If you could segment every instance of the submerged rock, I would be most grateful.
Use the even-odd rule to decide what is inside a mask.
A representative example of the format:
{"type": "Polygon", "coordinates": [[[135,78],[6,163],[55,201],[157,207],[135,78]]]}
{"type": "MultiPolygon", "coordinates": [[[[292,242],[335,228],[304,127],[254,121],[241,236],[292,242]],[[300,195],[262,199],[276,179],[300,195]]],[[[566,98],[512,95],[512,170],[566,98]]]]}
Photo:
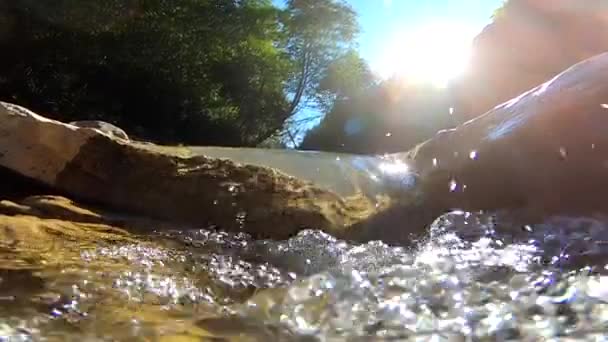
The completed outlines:
{"type": "Polygon", "coordinates": [[[125,216],[118,217],[94,208],[84,208],[62,196],[33,196],[17,202],[5,200],[0,202],[0,299],[1,335],[3,339],[28,340],[50,339],[62,340],[103,339],[109,336],[118,341],[146,340],[181,341],[213,339],[217,336],[196,325],[196,320],[221,316],[221,301],[230,301],[230,292],[220,287],[222,283],[213,276],[212,271],[219,273],[227,270],[209,267],[183,247],[171,245],[149,233],[156,229],[167,229],[162,223],[125,216]],[[136,234],[137,229],[148,233],[136,234]],[[120,227],[129,227],[128,232],[120,227]]]}
{"type": "Polygon", "coordinates": [[[117,225],[103,218],[102,214],[78,207],[69,200],[61,197],[44,196],[42,197],[30,197],[21,202],[16,202],[5,200],[0,201],[0,246],[4,247],[0,253],[0,268],[5,270],[10,269],[36,269],[40,267],[49,267],[60,265],[67,266],[72,259],[71,255],[76,255],[83,250],[105,244],[123,242],[135,242],[135,238],[117,225]]]}

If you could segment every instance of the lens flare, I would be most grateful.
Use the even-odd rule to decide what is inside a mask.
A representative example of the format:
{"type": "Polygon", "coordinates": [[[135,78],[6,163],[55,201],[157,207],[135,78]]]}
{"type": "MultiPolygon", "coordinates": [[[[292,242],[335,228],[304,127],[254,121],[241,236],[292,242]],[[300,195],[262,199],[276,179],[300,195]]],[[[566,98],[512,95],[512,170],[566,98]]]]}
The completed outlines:
{"type": "Polygon", "coordinates": [[[412,30],[396,33],[386,42],[386,48],[380,61],[374,68],[384,78],[395,76],[400,78],[409,83],[424,83],[431,84],[437,87],[446,87],[450,81],[463,73],[468,67],[471,54],[471,47],[472,41],[477,32],[474,28],[468,25],[445,22],[424,25],[412,30]]]}

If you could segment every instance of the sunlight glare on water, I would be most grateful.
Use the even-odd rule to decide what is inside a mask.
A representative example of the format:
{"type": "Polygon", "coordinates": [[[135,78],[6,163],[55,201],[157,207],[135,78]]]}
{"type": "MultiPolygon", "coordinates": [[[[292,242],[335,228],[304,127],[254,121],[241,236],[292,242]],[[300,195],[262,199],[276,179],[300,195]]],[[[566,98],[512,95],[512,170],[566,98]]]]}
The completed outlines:
{"type": "Polygon", "coordinates": [[[125,244],[82,250],[77,257],[81,260],[68,268],[2,273],[4,293],[12,286],[21,295],[3,299],[3,321],[0,325],[1,338],[26,341],[54,335],[60,340],[102,337],[117,340],[137,340],[180,335],[201,338],[207,336],[231,338],[247,336],[254,340],[299,340],[307,336],[322,340],[338,340],[358,338],[397,338],[405,340],[464,338],[487,340],[555,338],[562,335],[584,340],[599,340],[608,323],[608,298],[604,241],[608,240],[608,233],[603,220],[557,217],[540,224],[524,226],[512,223],[506,215],[455,211],[440,217],[429,227],[429,239],[411,247],[392,247],[378,241],[361,244],[351,244],[316,230],[307,230],[286,241],[252,240],[246,235],[207,231],[167,231],[153,235],[154,244],[125,244]],[[20,288],[19,281],[41,284],[34,288],[20,288]]]}
{"type": "MultiPolygon", "coordinates": [[[[380,338],[480,338],[484,340],[531,338],[551,338],[559,336],[575,336],[579,338],[599,338],[608,321],[608,308],[605,291],[600,293],[598,284],[606,284],[606,277],[591,275],[590,269],[577,270],[575,259],[595,249],[594,256],[601,257],[603,253],[594,247],[593,239],[587,239],[587,245],[572,250],[571,260],[550,257],[563,256],[567,246],[553,245],[541,239],[548,229],[570,225],[559,229],[562,234],[562,243],[580,234],[596,238],[607,234],[596,227],[581,233],[580,227],[588,224],[564,218],[538,227],[533,234],[512,234],[497,225],[490,215],[454,212],[438,219],[431,228],[431,239],[410,251],[375,243],[349,247],[343,252],[339,268],[334,268],[299,281],[271,301],[265,296],[266,312],[271,313],[264,320],[287,326],[298,333],[316,335],[324,339],[374,336],[380,338]],[[602,316],[590,317],[592,311],[602,316]]],[[[255,296],[241,310],[241,314],[259,313],[259,304],[255,296]]]]}

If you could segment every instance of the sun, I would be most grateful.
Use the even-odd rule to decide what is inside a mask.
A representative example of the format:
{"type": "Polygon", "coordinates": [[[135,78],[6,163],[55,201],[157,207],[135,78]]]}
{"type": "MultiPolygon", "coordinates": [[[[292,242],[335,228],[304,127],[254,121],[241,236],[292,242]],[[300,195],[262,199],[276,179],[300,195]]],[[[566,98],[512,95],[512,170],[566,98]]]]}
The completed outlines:
{"type": "Polygon", "coordinates": [[[471,52],[471,44],[476,33],[475,29],[467,25],[450,23],[432,23],[401,31],[394,34],[387,40],[386,47],[374,70],[383,78],[397,76],[408,82],[417,83],[425,83],[440,87],[446,87],[448,82],[463,73],[468,68],[471,52]]]}

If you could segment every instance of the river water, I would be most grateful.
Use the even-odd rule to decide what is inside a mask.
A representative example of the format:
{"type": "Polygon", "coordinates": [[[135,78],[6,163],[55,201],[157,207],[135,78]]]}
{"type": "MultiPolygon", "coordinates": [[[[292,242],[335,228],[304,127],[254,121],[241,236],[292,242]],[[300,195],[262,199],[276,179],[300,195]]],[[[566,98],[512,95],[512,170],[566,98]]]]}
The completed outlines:
{"type": "Polygon", "coordinates": [[[608,230],[603,219],[556,217],[532,226],[514,222],[506,213],[471,213],[455,211],[441,216],[429,227],[427,236],[408,247],[391,247],[377,241],[364,244],[350,244],[318,231],[307,230],[286,241],[253,241],[243,234],[230,234],[205,230],[185,231],[177,229],[142,235],[135,240],[120,240],[84,246],[66,244],[55,250],[54,258],[62,258],[62,263],[37,262],[32,254],[20,254],[4,243],[0,251],[1,264],[13,266],[0,268],[0,341],[396,341],[483,341],[608,340],[608,260],[604,243],[608,240],[608,230]]]}

